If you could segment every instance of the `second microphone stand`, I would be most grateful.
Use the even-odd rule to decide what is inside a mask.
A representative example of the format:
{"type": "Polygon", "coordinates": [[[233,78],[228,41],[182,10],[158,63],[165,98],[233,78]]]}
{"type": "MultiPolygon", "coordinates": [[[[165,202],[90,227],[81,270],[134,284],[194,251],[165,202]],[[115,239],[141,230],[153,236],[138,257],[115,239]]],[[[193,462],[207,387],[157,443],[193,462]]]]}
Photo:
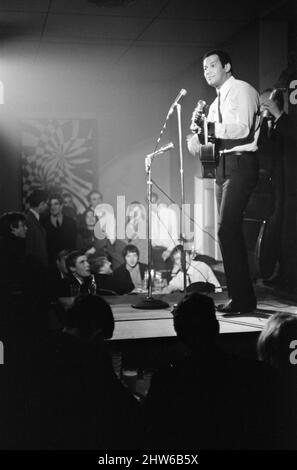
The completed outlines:
{"type": "MultiPolygon", "coordinates": [[[[152,188],[151,167],[152,161],[154,157],[154,153],[146,157],[145,162],[145,166],[147,177],[147,206],[148,210],[147,225],[148,254],[148,282],[147,286],[148,292],[147,297],[139,302],[138,304],[132,305],[132,307],[142,309],[163,309],[169,307],[169,304],[163,300],[154,298],[152,294],[152,289],[153,287],[151,271],[152,271],[152,249],[151,226],[151,204],[152,188]]],[[[156,153],[163,153],[159,151],[156,153]]]]}

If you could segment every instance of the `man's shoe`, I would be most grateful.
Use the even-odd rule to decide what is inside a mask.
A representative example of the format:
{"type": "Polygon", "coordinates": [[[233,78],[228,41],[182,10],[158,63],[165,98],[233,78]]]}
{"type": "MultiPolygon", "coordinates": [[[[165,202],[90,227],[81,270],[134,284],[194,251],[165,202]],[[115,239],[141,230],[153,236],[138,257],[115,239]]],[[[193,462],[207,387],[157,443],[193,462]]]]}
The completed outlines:
{"type": "Polygon", "coordinates": [[[223,314],[225,316],[231,316],[243,314],[248,314],[253,313],[256,307],[235,307],[231,299],[228,303],[224,304],[220,304],[216,307],[218,312],[223,314]]]}

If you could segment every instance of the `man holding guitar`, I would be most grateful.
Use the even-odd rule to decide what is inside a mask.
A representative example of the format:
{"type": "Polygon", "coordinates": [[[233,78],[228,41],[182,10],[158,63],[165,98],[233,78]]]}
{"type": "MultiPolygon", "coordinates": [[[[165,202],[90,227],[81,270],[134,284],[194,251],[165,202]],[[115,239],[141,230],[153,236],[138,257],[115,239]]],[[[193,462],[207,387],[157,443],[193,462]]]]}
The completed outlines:
{"type": "Polygon", "coordinates": [[[257,142],[259,131],[259,96],[255,89],[246,82],[235,79],[232,74],[232,60],[226,52],[218,50],[214,50],[205,54],[203,61],[204,76],[208,84],[216,89],[217,97],[210,106],[207,118],[207,126],[203,122],[203,113],[197,108],[193,112],[191,129],[193,133],[188,140],[189,151],[194,155],[200,154],[201,148],[201,140],[204,141],[206,131],[210,140],[215,141],[215,146],[219,155],[216,173],[216,196],[220,219],[219,238],[224,265],[230,301],[225,305],[219,305],[218,310],[225,314],[249,313],[256,308],[257,302],[249,270],[247,252],[242,227],[243,214],[251,194],[258,180],[258,167],[257,142]]]}

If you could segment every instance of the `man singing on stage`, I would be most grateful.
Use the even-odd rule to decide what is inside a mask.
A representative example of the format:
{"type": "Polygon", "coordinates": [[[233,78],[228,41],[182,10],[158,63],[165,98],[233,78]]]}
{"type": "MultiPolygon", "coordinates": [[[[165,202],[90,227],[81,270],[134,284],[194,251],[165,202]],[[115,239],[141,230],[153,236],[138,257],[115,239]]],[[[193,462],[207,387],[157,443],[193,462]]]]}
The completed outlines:
{"type": "MultiPolygon", "coordinates": [[[[204,75],[208,84],[216,89],[217,96],[209,109],[207,120],[208,134],[215,139],[220,156],[216,174],[216,196],[220,219],[220,226],[218,235],[223,259],[230,301],[225,305],[219,305],[218,310],[223,313],[228,314],[247,313],[253,311],[256,307],[257,303],[249,270],[247,252],[242,227],[243,214],[247,205],[249,198],[257,182],[258,172],[257,142],[259,131],[259,96],[255,89],[246,82],[235,79],[232,73],[232,61],[228,54],[219,50],[213,50],[204,55],[203,62],[204,75]]],[[[203,134],[203,129],[199,125],[199,114],[196,109],[193,114],[191,130],[196,133],[188,139],[188,149],[194,156],[199,152],[199,135],[203,134]]]]}

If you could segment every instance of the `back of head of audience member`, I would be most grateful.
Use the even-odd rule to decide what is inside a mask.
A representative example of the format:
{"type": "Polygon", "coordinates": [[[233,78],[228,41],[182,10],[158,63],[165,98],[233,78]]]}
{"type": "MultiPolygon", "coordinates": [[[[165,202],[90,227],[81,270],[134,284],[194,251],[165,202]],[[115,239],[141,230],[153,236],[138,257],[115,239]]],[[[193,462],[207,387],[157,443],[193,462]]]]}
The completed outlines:
{"type": "Polygon", "coordinates": [[[277,313],[270,317],[259,337],[257,345],[259,359],[277,369],[284,372],[289,371],[295,372],[297,366],[293,363],[292,358],[297,348],[297,317],[288,313],[277,313]]]}
{"type": "Polygon", "coordinates": [[[196,352],[208,350],[209,351],[215,348],[217,337],[219,333],[219,323],[215,314],[215,306],[211,297],[195,292],[184,297],[173,311],[174,319],[174,326],[178,339],[192,351],[196,352]]]}
{"type": "Polygon", "coordinates": [[[27,229],[25,216],[19,212],[7,212],[2,214],[0,218],[0,234],[4,239],[9,238],[13,236],[20,238],[25,238],[26,236],[27,229]]]}
{"type": "Polygon", "coordinates": [[[110,305],[101,297],[94,295],[88,295],[86,296],[78,297],[72,307],[68,311],[66,322],[66,331],[71,332],[83,340],[89,341],[97,337],[104,339],[109,339],[112,337],[114,329],[114,319],[110,305]]]}
{"type": "Polygon", "coordinates": [[[113,273],[111,266],[111,263],[106,256],[98,256],[100,257],[93,258],[89,258],[90,267],[92,275],[93,274],[105,274],[109,275],[113,273]]]}
{"type": "Polygon", "coordinates": [[[40,214],[44,212],[47,208],[47,195],[46,191],[40,189],[36,189],[32,191],[28,198],[28,201],[30,208],[34,209],[36,212],[40,214]]]}

